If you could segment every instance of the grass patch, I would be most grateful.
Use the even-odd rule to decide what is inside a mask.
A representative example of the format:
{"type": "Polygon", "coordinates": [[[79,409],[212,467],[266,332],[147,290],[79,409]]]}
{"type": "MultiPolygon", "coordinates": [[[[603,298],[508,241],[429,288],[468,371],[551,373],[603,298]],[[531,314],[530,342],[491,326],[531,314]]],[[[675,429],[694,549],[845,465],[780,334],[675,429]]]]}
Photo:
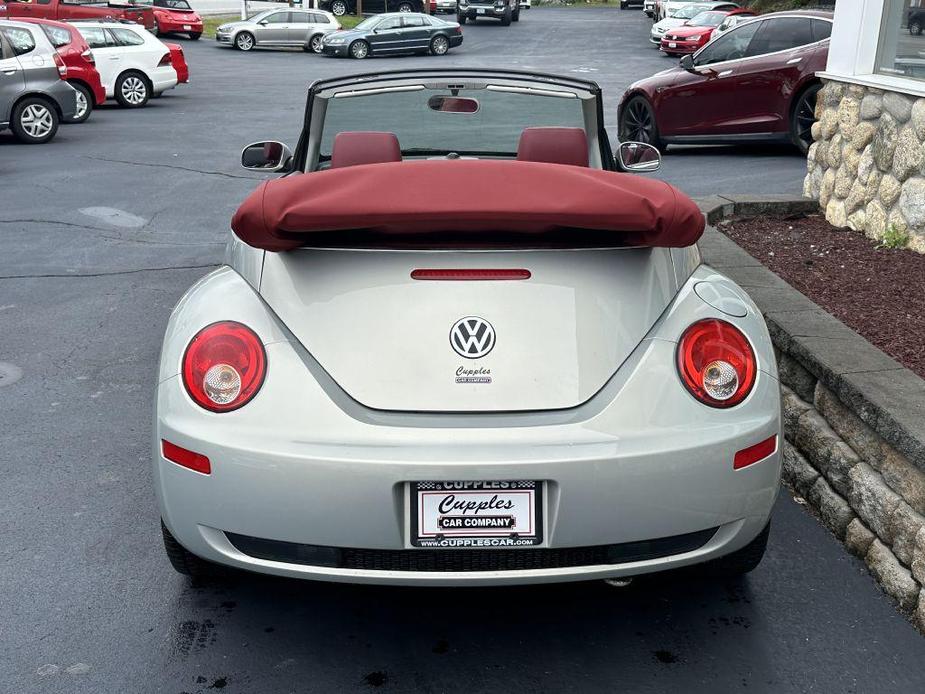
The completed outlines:
{"type": "MultiPolygon", "coordinates": [[[[214,38],[217,27],[223,24],[240,20],[240,14],[233,15],[209,16],[203,17],[203,36],[210,38],[214,38]]],[[[355,27],[364,18],[348,15],[337,19],[343,28],[348,29],[355,27]]]]}

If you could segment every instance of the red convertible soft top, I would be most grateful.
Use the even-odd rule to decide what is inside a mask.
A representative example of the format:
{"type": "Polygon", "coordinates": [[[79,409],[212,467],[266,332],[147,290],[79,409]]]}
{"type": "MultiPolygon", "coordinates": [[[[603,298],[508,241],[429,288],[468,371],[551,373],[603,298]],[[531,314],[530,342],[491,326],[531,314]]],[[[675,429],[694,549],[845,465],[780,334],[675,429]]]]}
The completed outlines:
{"type": "Polygon", "coordinates": [[[380,242],[424,241],[436,245],[491,245],[501,238],[531,243],[553,234],[567,245],[569,238],[592,237],[597,244],[673,247],[691,246],[701,236],[706,222],[695,202],[667,183],[634,175],[566,165],[504,160],[423,160],[353,166],[296,175],[264,182],[244,201],[232,219],[232,230],[248,245],[272,251],[285,251],[305,245],[367,245],[372,237],[380,242]]]}

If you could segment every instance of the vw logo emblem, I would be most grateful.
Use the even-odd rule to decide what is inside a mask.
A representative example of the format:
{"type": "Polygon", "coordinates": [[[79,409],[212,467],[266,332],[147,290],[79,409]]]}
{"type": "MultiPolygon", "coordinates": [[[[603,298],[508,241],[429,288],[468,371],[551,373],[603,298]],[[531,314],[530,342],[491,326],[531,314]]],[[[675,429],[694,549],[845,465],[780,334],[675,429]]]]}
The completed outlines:
{"type": "Polygon", "coordinates": [[[467,316],[457,321],[452,327],[450,333],[450,342],[457,354],[468,359],[477,359],[485,356],[493,349],[496,339],[494,328],[487,320],[474,316],[467,316]]]}

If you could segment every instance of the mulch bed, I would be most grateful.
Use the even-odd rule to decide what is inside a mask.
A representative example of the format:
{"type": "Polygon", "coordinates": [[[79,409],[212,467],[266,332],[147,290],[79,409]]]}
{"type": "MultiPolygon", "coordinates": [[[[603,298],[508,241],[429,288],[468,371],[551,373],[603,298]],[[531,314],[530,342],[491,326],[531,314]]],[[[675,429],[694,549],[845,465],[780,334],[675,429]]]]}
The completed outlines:
{"type": "Polygon", "coordinates": [[[735,219],[720,224],[718,228],[779,276],[906,367],[925,378],[925,255],[911,251],[880,248],[861,233],[834,228],[818,215],[801,217],[735,219]]]}

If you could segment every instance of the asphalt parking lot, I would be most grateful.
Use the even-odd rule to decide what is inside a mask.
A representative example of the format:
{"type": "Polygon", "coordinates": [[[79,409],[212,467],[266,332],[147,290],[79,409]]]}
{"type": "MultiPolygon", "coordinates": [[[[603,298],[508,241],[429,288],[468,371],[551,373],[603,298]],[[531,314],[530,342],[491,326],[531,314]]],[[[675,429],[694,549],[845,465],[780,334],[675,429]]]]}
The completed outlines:
{"type": "MultiPolygon", "coordinates": [[[[64,126],[52,144],[29,148],[0,133],[0,497],[0,692],[162,692],[499,691],[808,691],[831,692],[925,691],[925,640],[900,616],[861,565],[783,490],[775,514],[768,553],[762,565],[742,583],[732,584],[650,581],[619,590],[599,583],[517,589],[402,589],[327,585],[245,576],[210,586],[192,586],[170,568],[162,549],[150,477],[149,438],[156,359],[168,313],[187,287],[220,262],[231,212],[260,179],[238,168],[239,150],[246,143],[272,137],[295,143],[308,81],[351,71],[446,65],[508,67],[578,74],[597,80],[605,87],[611,127],[620,93],[631,81],[672,64],[646,43],[649,21],[639,11],[533,9],[509,29],[490,22],[465,28],[465,44],[445,58],[376,59],[362,64],[290,51],[241,53],[183,40],[193,80],[135,113],[104,106],[83,126],[64,126]]],[[[661,175],[690,193],[799,193],[805,163],[788,149],[693,148],[668,154],[661,175]]]]}

